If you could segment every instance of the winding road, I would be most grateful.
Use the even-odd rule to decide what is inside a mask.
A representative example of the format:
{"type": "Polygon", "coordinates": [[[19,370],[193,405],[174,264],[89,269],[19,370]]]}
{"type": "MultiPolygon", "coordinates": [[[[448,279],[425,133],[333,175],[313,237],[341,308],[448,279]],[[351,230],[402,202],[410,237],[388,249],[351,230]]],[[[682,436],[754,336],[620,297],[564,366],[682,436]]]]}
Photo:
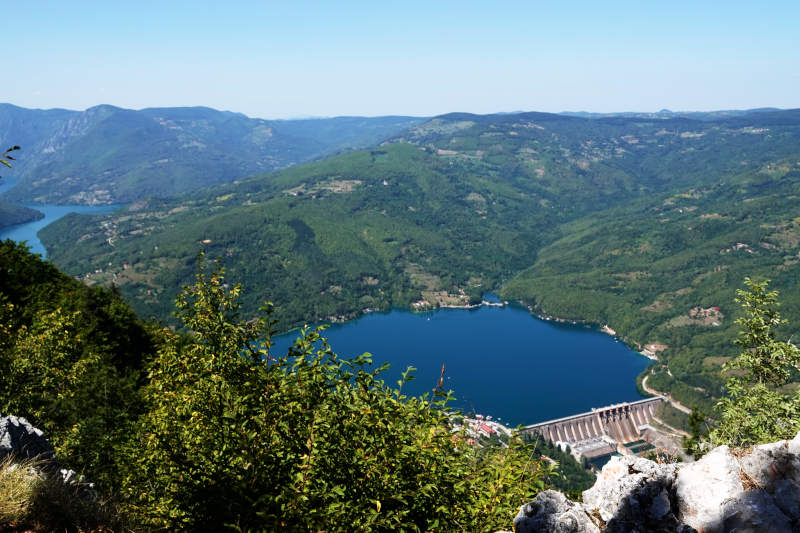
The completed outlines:
{"type": "Polygon", "coordinates": [[[651,388],[647,386],[647,380],[651,373],[649,373],[642,379],[642,388],[647,392],[651,394],[665,398],[672,406],[681,411],[687,414],[691,414],[692,410],[679,402],[673,398],[669,395],[656,390],[651,388]]]}

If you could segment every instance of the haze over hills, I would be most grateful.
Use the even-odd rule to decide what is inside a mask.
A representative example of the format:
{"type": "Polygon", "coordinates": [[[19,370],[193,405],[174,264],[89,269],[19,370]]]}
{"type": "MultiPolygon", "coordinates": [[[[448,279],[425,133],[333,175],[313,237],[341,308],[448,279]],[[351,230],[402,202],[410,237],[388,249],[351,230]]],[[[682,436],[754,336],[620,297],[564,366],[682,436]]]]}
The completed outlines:
{"type": "Polygon", "coordinates": [[[640,118],[652,119],[655,118],[686,118],[700,120],[714,120],[742,116],[754,113],[781,111],[777,108],[768,107],[764,108],[759,108],[743,110],[732,109],[728,110],[706,111],[672,111],[668,109],[663,109],[657,112],[628,112],[606,113],[578,111],[576,112],[568,111],[560,113],[569,116],[575,116],[585,118],[600,118],[617,117],[640,118]]]}
{"type": "Polygon", "coordinates": [[[273,121],[249,118],[241,114],[200,107],[182,108],[154,108],[135,111],[107,105],[96,106],[83,111],[27,109],[0,103],[0,143],[21,145],[23,150],[13,171],[20,181],[5,197],[9,201],[72,204],[100,204],[123,203],[150,196],[164,197],[200,187],[222,183],[256,173],[282,168],[338,151],[372,145],[423,119],[410,117],[341,117],[326,119],[273,121]]]}
{"type": "Polygon", "coordinates": [[[770,277],[781,291],[789,319],[800,316],[800,289],[796,284],[799,247],[800,110],[747,112],[718,118],[577,117],[540,113],[482,116],[456,112],[416,124],[373,149],[346,154],[171,199],[145,199],[104,217],[69,216],[40,232],[53,262],[89,283],[117,284],[139,312],[165,320],[179,286],[190,281],[198,251],[221,258],[231,277],[252,289],[245,297],[245,311],[252,314],[266,297],[275,302],[282,329],[322,319],[352,317],[368,309],[412,306],[418,309],[466,302],[491,289],[534,306],[540,313],[610,325],[630,343],[656,352],[663,363],[651,380],[688,402],[706,405],[720,389],[719,366],[735,349],[728,341],[735,336],[733,293],[745,275],[770,277]]]}

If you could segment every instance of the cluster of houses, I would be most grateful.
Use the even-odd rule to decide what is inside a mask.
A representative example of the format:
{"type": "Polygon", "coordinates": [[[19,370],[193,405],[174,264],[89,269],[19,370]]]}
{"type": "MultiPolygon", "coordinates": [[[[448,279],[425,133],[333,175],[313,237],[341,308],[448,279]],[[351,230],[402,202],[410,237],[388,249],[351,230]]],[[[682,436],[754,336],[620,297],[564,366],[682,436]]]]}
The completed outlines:
{"type": "Polygon", "coordinates": [[[713,318],[717,317],[720,313],[720,307],[714,306],[707,308],[703,308],[698,306],[691,309],[688,315],[693,318],[713,318]]]}
{"type": "Polygon", "coordinates": [[[729,253],[735,251],[739,251],[741,250],[747,253],[753,254],[754,252],[749,245],[745,243],[737,242],[731,247],[720,250],[720,254],[729,253]]]}
{"type": "Polygon", "coordinates": [[[472,418],[464,418],[463,422],[468,437],[467,442],[470,444],[476,444],[483,440],[495,438],[508,437],[512,436],[512,430],[499,422],[492,420],[492,416],[484,416],[479,414],[472,418]]]}

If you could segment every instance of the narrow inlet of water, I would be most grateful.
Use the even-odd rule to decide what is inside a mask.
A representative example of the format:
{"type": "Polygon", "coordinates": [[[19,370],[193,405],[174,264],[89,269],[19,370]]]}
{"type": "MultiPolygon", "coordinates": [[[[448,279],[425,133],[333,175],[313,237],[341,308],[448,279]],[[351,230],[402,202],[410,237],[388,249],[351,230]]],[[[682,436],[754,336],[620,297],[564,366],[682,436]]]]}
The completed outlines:
{"type": "MultiPolygon", "coordinates": [[[[120,205],[89,206],[85,205],[66,205],[26,203],[20,205],[38,210],[45,215],[42,219],[6,227],[0,229],[0,240],[10,239],[19,242],[25,241],[33,253],[39,254],[46,259],[46,250],[37,235],[42,228],[70,213],[93,214],[102,214],[109,213],[117,209],[120,205]]],[[[0,182],[0,194],[11,188],[17,180],[9,179],[4,177],[0,182]]]]}

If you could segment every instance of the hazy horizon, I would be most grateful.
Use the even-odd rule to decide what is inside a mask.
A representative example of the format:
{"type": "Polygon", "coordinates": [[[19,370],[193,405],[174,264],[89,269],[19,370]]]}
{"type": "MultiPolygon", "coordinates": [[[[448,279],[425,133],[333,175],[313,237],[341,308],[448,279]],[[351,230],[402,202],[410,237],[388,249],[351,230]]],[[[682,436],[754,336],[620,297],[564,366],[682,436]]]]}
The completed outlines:
{"type": "Polygon", "coordinates": [[[264,118],[407,115],[432,116],[458,111],[482,114],[523,110],[550,112],[641,112],[800,107],[800,32],[796,31],[800,3],[776,2],[767,7],[732,0],[721,7],[679,1],[659,6],[626,1],[609,5],[578,1],[559,6],[520,2],[503,2],[490,5],[471,2],[407,2],[399,6],[360,2],[332,3],[300,1],[289,4],[242,1],[230,6],[203,1],[159,3],[147,0],[129,4],[88,1],[64,4],[35,0],[7,11],[4,31],[7,42],[6,86],[0,98],[23,107],[83,109],[102,103],[128,108],[203,106],[264,118]]]}
{"type": "Polygon", "coordinates": [[[503,110],[484,113],[475,113],[460,110],[450,111],[428,115],[405,115],[398,113],[389,113],[381,115],[346,115],[342,114],[322,115],[303,115],[279,117],[255,116],[230,109],[218,108],[202,104],[189,106],[151,106],[136,108],[130,108],[106,102],[96,104],[80,109],[61,107],[31,107],[21,106],[14,102],[0,102],[0,104],[7,104],[28,109],[44,111],[55,110],[62,110],[78,112],[83,112],[91,108],[107,105],[113,107],[138,111],[148,109],[171,108],[207,108],[222,112],[238,113],[254,119],[273,120],[310,120],[353,117],[364,118],[370,118],[394,116],[407,116],[415,118],[430,118],[451,113],[465,113],[479,115],[534,113],[539,112],[557,114],[573,114],[582,113],[604,115],[631,114],[649,114],[670,113],[679,114],[729,112],[742,112],[761,109],[773,109],[785,111],[799,108],[780,108],[773,106],[762,106],[750,108],[730,109],[693,109],[681,110],[662,108],[655,110],[620,110],[605,112],[599,112],[587,111],[582,109],[557,111],[543,111],[535,109],[517,110],[503,110]]]}

